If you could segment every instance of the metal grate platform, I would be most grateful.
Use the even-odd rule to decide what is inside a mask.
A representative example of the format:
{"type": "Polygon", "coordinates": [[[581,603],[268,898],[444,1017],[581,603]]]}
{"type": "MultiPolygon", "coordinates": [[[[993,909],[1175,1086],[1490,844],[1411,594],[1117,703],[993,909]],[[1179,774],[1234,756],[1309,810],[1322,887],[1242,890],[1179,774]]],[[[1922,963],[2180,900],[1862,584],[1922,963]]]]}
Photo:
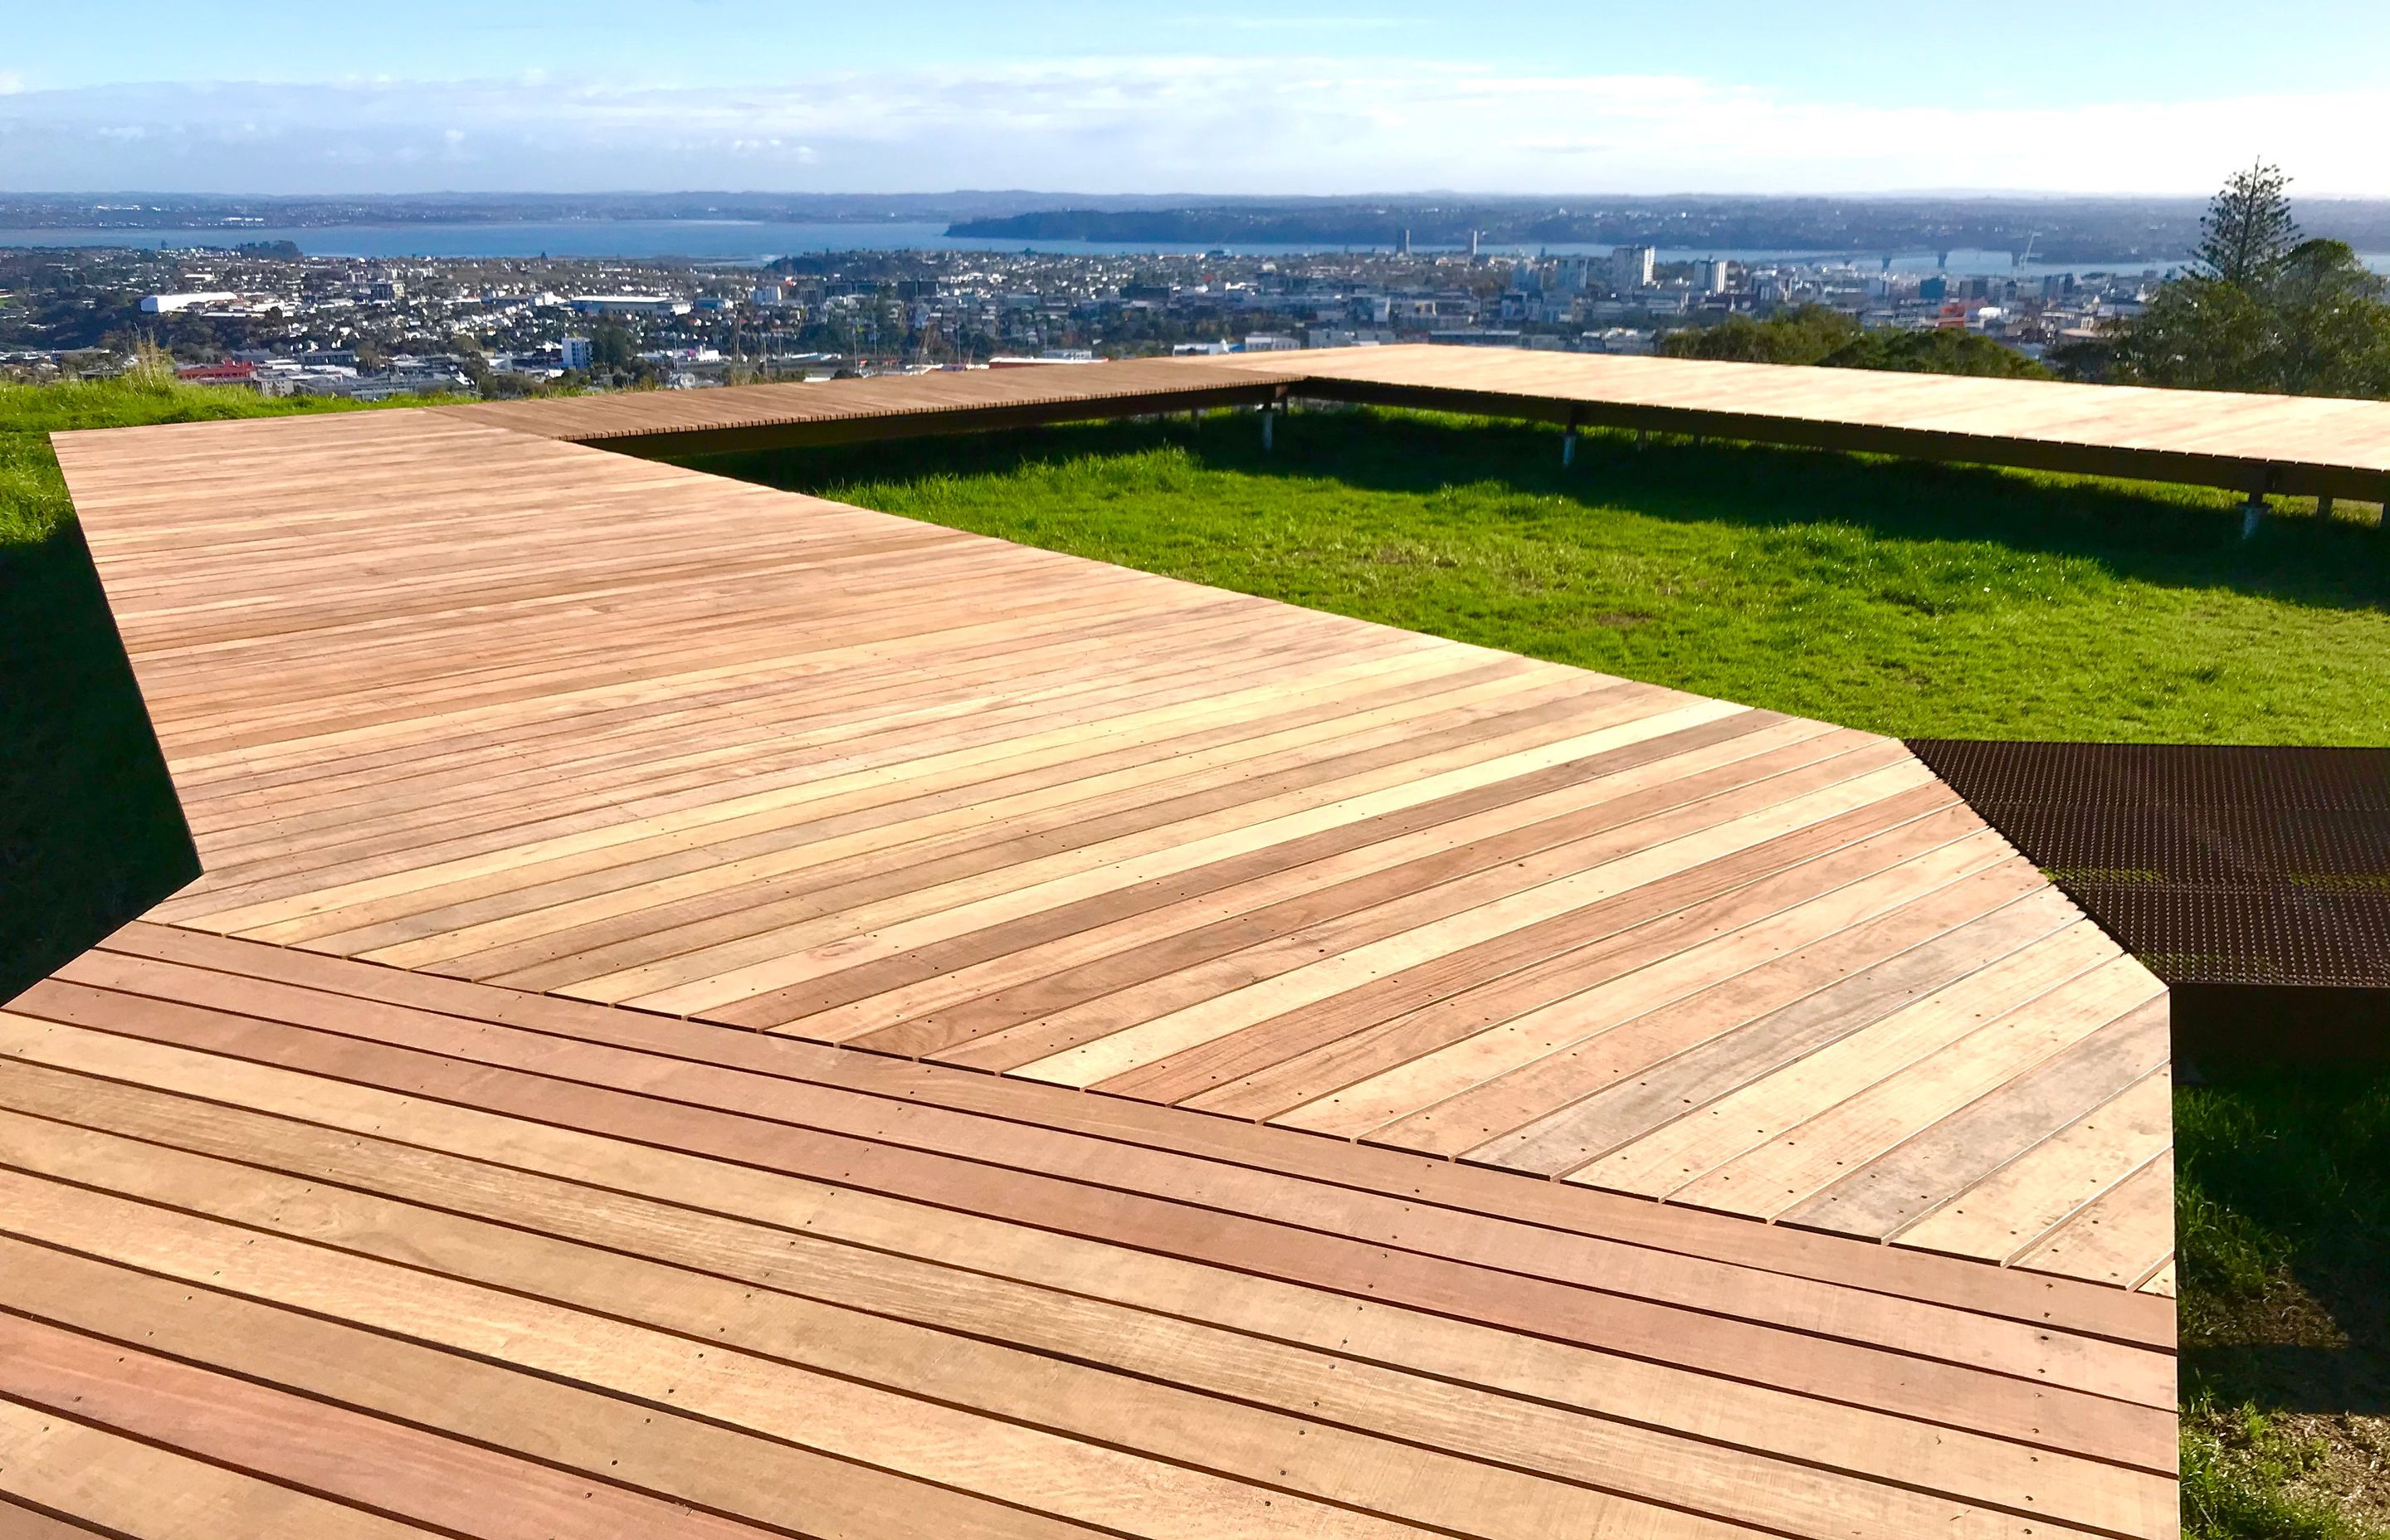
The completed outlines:
{"type": "Polygon", "coordinates": [[[1913,739],[1910,748],[2117,939],[2168,982],[2390,988],[2390,750],[2121,745],[1913,739]]]}

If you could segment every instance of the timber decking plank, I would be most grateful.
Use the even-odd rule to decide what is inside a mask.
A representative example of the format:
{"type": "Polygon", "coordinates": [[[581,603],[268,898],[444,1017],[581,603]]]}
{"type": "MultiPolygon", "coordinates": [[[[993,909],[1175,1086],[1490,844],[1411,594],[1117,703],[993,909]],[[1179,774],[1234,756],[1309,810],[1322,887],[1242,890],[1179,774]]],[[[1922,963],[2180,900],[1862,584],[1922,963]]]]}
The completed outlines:
{"type": "Polygon", "coordinates": [[[784,1038],[712,1032],[645,1014],[361,964],[138,921],[103,943],[102,949],[231,975],[282,982],[361,1002],[400,1006],[703,1062],[1093,1136],[1561,1229],[1602,1234],[1640,1244],[1976,1309],[2152,1345],[2172,1344],[2171,1318],[2135,1326],[2129,1302],[2110,1291],[2061,1285],[1930,1256],[1781,1232],[1770,1236],[1739,1222],[1574,1189],[1516,1183],[1472,1168],[1340,1143],[1296,1139],[1243,1123],[1188,1118],[1138,1102],[1084,1097],[1058,1088],[861,1055],[784,1038]]]}
{"type": "MultiPolygon", "coordinates": [[[[1467,1061],[1437,1072],[1464,1088],[1413,1113],[1404,1109],[1376,1139],[1511,1169],[1540,1169],[1502,1156],[1510,1140],[1565,1108],[1692,1046],[1728,1033],[1809,990],[1822,968],[1838,976],[1998,906],[2003,893],[2022,884],[2002,864],[1983,861],[1972,812],[1948,808],[1856,843],[1766,882],[1809,912],[1808,931],[1857,914],[1857,920],[1785,953],[1801,937],[1720,905],[1698,916],[1711,933],[1682,953],[1655,955],[1648,943],[1582,990],[1545,1002],[1495,1030],[1541,1026],[1542,1039],[1523,1049],[1497,1042],[1492,1064],[1467,1061]],[[1719,956],[1746,934],[1778,952],[1719,956]],[[1937,863],[1930,868],[1914,866],[1921,853],[1937,863]]],[[[1433,1065],[1449,1050],[1439,1046],[1413,1063],[1433,1065]]]]}
{"type": "MultiPolygon", "coordinates": [[[[494,1224],[47,1123],[0,1127],[12,1165],[273,1235],[406,1265],[430,1277],[495,1288],[708,1343],[705,1353],[738,1352],[919,1400],[977,1417],[990,1417],[1084,1444],[1099,1441],[1246,1484],[1311,1496],[1415,1524],[1526,1539],[1556,1529],[1593,1534],[1618,1522],[1610,1497],[1421,1447],[1402,1454],[1381,1439],[1331,1425],[1010,1346],[830,1304],[725,1272],[728,1259],[694,1270],[695,1257],[662,1260],[643,1242],[636,1254],[556,1239],[507,1224],[494,1224]]],[[[1818,1524],[1868,1492],[1854,1484],[1818,1497],[1818,1524]]],[[[1797,1468],[1754,1472],[1744,1484],[1754,1494],[1798,1480],[1797,1468]]],[[[1710,1525],[1684,1525],[1682,1534],[1716,1533],[1710,1525]]]]}
{"type": "Polygon", "coordinates": [[[2004,1262],[2011,1261],[2125,1178],[2165,1152],[2170,1140],[2171,1077],[2162,1069],[2147,1074],[2112,1099],[2053,1133],[1901,1232],[1908,1244],[1971,1254],[1997,1249],[2004,1262]]]}
{"type": "Polygon", "coordinates": [[[1701,1201],[1703,1194],[1736,1186],[1742,1213],[1758,1203],[1761,1217],[1772,1218],[2011,1078],[2147,1004],[2163,991],[2146,973],[2120,957],[1894,1072],[1812,1117],[1772,1145],[1740,1157],[1674,1196],[1680,1201],[1701,1201]]]}
{"type": "Polygon", "coordinates": [[[674,1501],[748,1519],[776,1533],[834,1534],[883,1540],[947,1536],[961,1540],[1084,1540],[1099,1532],[829,1457],[585,1387],[204,1287],[199,1287],[1,1236],[12,1308],[101,1340],[132,1344],[483,1446],[595,1473],[674,1501]]]}
{"type": "Polygon", "coordinates": [[[1646,785],[1666,764],[1627,776],[1617,799],[1607,798],[1554,828],[1532,828],[1516,842],[1496,837],[1475,840],[1446,862],[1414,862],[1394,869],[1375,903],[1225,949],[1194,942],[1166,943],[1162,965],[1125,988],[1106,988],[1111,980],[1099,977],[1096,988],[1056,1000],[1040,994],[1034,1016],[961,1035],[979,1023],[968,1013],[947,1018],[937,1040],[941,1058],[1009,1069],[1009,1059],[1045,1056],[1148,1023],[1200,1001],[1221,999],[1227,988],[1259,984],[1328,955],[1344,955],[1442,923],[1458,925],[1488,905],[1532,892],[1677,831],[1695,832],[1715,827],[1738,811],[1789,802],[1805,791],[1839,785],[1882,767],[1886,756],[1846,744],[1813,742],[1775,754],[1737,762],[1715,773],[1646,785]]]}
{"type": "Polygon", "coordinates": [[[1865,1087],[1887,1063],[1895,1066],[2033,1000],[2119,954],[2113,941],[2088,920],[2079,920],[2022,947],[1954,985],[1926,995],[1852,1033],[1668,1120],[1600,1159],[1563,1174],[1565,1180],[1657,1196],[1669,1194],[1834,1102],[1865,1087]]]}
{"type": "MultiPolygon", "coordinates": [[[[673,1098],[675,1106],[746,1120],[770,1118],[783,1136],[818,1136],[833,1149],[864,1138],[919,1157],[962,1149],[1012,1174],[1018,1199],[1031,1203],[1056,1180],[1086,1185],[1089,1218],[1110,1210],[1131,1227],[1175,1225],[1186,1218],[1176,1207],[1144,1210],[1118,1200],[1159,1199],[1244,1222],[1304,1229],[1332,1244],[1350,1239],[1790,1327],[1828,1330],[1830,1291],[1788,1279],[1767,1282],[1743,1270],[1591,1239],[1536,1234],[1473,1216],[1436,1213],[1363,1193],[1330,1194],[1284,1178],[1157,1152],[1124,1150],[1076,1136],[919,1107],[884,1105],[854,1094],[794,1086],[711,1066],[636,1059],[622,1050],[530,1040],[512,1029],[488,1026],[476,1033],[459,1022],[386,1010],[374,1018],[286,1033],[295,1050],[334,1029],[406,1047],[392,1062],[451,1052],[494,1069],[535,1067],[559,1082],[523,1081],[522,1095],[552,1089],[561,1105],[576,1087],[673,1098]]],[[[89,985],[42,986],[11,1007],[52,1020],[145,1033],[259,1036],[263,1016],[205,1018],[183,1004],[205,980],[160,980],[157,993],[136,997],[89,985]]],[[[1860,1338],[1940,1356],[1951,1354],[2018,1375],[2063,1376],[2033,1334],[1952,1314],[1886,1302],[1880,1331],[1860,1338]]],[[[2106,1349],[2081,1347],[2086,1371],[2095,1380],[2126,1358],[2106,1349]]],[[[277,1015],[306,1019],[318,1003],[286,1000],[277,1015]]],[[[319,1054],[340,1056],[340,1039],[319,1042],[319,1054]]],[[[1292,1253],[1304,1245],[1290,1237],[1275,1244],[1292,1253]]],[[[675,1117],[673,1108],[654,1108],[649,1116],[675,1117]]],[[[202,1008],[222,1012],[231,1002],[219,999],[202,1008]]]]}
{"type": "MultiPolygon", "coordinates": [[[[155,1143],[212,1153],[580,1239],[989,1340],[1021,1342],[1082,1363],[1110,1363],[1164,1384],[1177,1384],[1525,1467],[1615,1492],[1662,1497],[1679,1489],[1753,1494],[1747,1517],[1836,1534],[1835,1525],[1875,1523],[1895,1536],[1921,1523],[1965,1523],[1960,1515],[1793,1467],[1754,1462],[1726,1448],[1696,1449],[1630,1422],[1561,1417],[1536,1405],[1165,1318],[1134,1318],[1108,1303],[1047,1293],[810,1241],[807,1254],[791,1257],[785,1234],[372,1141],[328,1137],[252,1116],[99,1089],[97,1104],[55,1095],[47,1115],[115,1126],[155,1143]]],[[[1790,1428],[1737,1427],[1740,1441],[1774,1439],[1827,1469],[1880,1479],[1895,1476],[1948,1496],[2143,1534],[2171,1498],[2161,1477],[2124,1478],[2111,1469],[1796,1398],[1757,1396],[1728,1384],[1685,1379],[1638,1405],[1635,1374],[1619,1362],[1575,1392],[1658,1428],[1688,1418],[1688,1404],[1774,1405],[1790,1428]],[[1904,1470],[1893,1457],[1902,1448],[1932,1464],[1904,1470]]],[[[388,1251],[398,1229],[375,1225],[354,1245],[388,1251]]],[[[405,1259],[423,1264],[437,1249],[418,1246],[405,1259]]]]}
{"type": "Polygon", "coordinates": [[[1143,885],[1084,913],[1073,906],[829,975],[802,993],[792,991],[740,1007],[739,1022],[855,1044],[882,1051],[919,1054],[1148,979],[1172,969],[1308,923],[1353,912],[1427,874],[1464,874],[1501,860],[1500,852],[1533,853],[1601,819],[1617,820],[1616,799],[1634,789],[1633,772],[1680,777],[1767,752],[1773,744],[1818,737],[1806,729],[1729,719],[1561,768],[1565,778],[1538,792],[1539,776],[1518,776],[1471,792],[1278,845],[1245,860],[1216,863],[1176,883],[1143,885]]]}
{"type": "Polygon", "coordinates": [[[1181,1097],[1189,1107],[1264,1120],[1496,1022],[1610,976],[1604,969],[1631,969],[1671,953],[1681,936],[1699,933],[1740,889],[1766,882],[1811,880],[1792,875],[1812,861],[1831,859],[1831,872],[1872,862],[1869,841],[1911,823],[1949,814],[1968,830],[1977,822],[1945,788],[1930,785],[1751,844],[1538,926],[1457,953],[1440,964],[1380,982],[1305,1012],[1276,1019],[1180,1059],[1205,1071],[1205,1086],[1181,1097]]]}
{"type": "Polygon", "coordinates": [[[2174,1244],[2171,1213],[2175,1173],[2171,1151],[2162,1150],[2142,1167],[2080,1211],[2045,1239],[2018,1257],[2014,1264],[2024,1270],[2050,1273],[2131,1288],[2139,1287],[2171,1257],[2174,1244]]]}
{"type": "MultiPolygon", "coordinates": [[[[525,1112],[572,1130],[567,1140],[627,1138],[776,1174],[1100,1240],[1265,1278],[1280,1279],[1743,1378],[2032,1441],[2058,1438],[2062,1447],[2132,1447],[2151,1431],[2134,1405],[1866,1347],[1803,1337],[1714,1316],[1695,1333],[1685,1313],[1615,1294],[1601,1295],[1514,1276],[1492,1297],[1466,1265],[1086,1187],[816,1136],[748,1119],[694,1118],[686,1110],[541,1084],[535,1106],[505,1094],[513,1076],[482,1070],[471,1077],[483,1093],[445,1114],[421,1097],[437,1067],[423,1064],[406,1077],[407,1092],[338,1089],[321,1077],[328,1056],[267,1052],[272,1067],[250,1068],[181,1048],[0,1014],[0,1036],[7,1051],[50,1063],[269,1108],[304,1084],[310,1117],[375,1132],[400,1108],[445,1143],[468,1149],[484,1138],[482,1118],[494,1113],[509,1140],[543,1142],[521,1120],[525,1112]],[[638,1117],[565,1117],[567,1102],[607,1101],[638,1117]],[[829,1166],[801,1158],[814,1145],[833,1155],[829,1166]]],[[[2043,1366],[2019,1366],[2035,1380],[2072,1359],[2122,1393],[2155,1395],[2172,1370],[2078,1339],[2008,1340],[2043,1366]]],[[[1951,1320],[1926,1311],[1924,1352],[1982,1352],[1950,1337],[1951,1320]]],[[[1746,1308],[1783,1309],[1782,1279],[1745,1294],[1746,1308]]],[[[248,1035],[271,1037],[296,1050],[305,1033],[252,1022],[248,1035]]]]}
{"type": "Polygon", "coordinates": [[[1185,1469],[1163,1481],[1151,1461],[799,1368],[749,1349],[695,1346],[692,1338],[364,1256],[241,1229],[130,1200],[0,1171],[13,1233],[164,1274],[511,1361],[892,1470],[986,1491],[1046,1512],[1190,1540],[1211,1535],[1281,1534],[1281,1515],[1328,1535],[1371,1536],[1409,1533],[1408,1527],[1185,1469]]]}
{"type": "Polygon", "coordinates": [[[992,1055],[987,1038],[949,1059],[1082,1086],[1368,984],[1378,976],[1400,973],[1680,873],[1703,860],[1882,801],[1922,783],[1907,764],[1894,764],[1711,824],[1699,810],[1686,818],[1697,826],[1516,892],[1285,974],[1178,1007],[1164,1014],[1119,1023],[1121,1030],[1084,1046],[1025,1046],[1045,1057],[1023,1062],[1011,1052],[992,1055]]]}
{"type": "Polygon", "coordinates": [[[2031,892],[1974,919],[1920,939],[1898,913],[1873,922],[1893,954],[1883,961],[1836,979],[1814,978],[1800,954],[1716,986],[1724,998],[1708,1019],[1733,1024],[1735,1031],[1706,1035],[1681,1030],[1671,1017],[1651,1018],[1651,1032],[1625,1039],[1613,1048],[1592,1094],[1471,1150],[1472,1158],[1555,1177],[1625,1147],[1688,1112],[1931,994],[1957,985],[1982,969],[2062,928],[2075,918],[2070,907],[2031,892]]]}
{"type": "Polygon", "coordinates": [[[0,1495],[0,1534],[6,1534],[13,1540],[89,1540],[101,1535],[101,1532],[24,1506],[0,1495]]]}
{"type": "MultiPolygon", "coordinates": [[[[1813,896],[1768,894],[1787,901],[1765,907],[1746,902],[1719,915],[1716,934],[1690,943],[1665,958],[1488,1028],[1271,1121],[1448,1155],[1459,1153],[1534,1115],[1518,1111],[1510,1086],[1489,1095],[1494,1084],[1545,1064],[1576,1065],[1576,1058],[1556,1058],[1625,1022],[1703,995],[1709,986],[1809,948],[1825,947],[1880,915],[1947,892],[1972,913],[1998,900],[1962,879],[2000,863],[2005,847],[1978,831],[1939,841],[1939,830],[1909,825],[1870,842],[1878,868],[1813,896]]],[[[1672,1010],[1691,1035],[1709,1036],[1730,1023],[1693,1007],[1672,1010]]],[[[1848,866],[1820,875],[1842,877],[1848,866]]]]}
{"type": "Polygon", "coordinates": [[[168,1359],[0,1313],[0,1395],[307,1491],[423,1525],[484,1537],[543,1535],[550,1540],[601,1540],[629,1533],[704,1540],[753,1540],[770,1532],[617,1487],[598,1477],[561,1471],[168,1359]]]}
{"type": "Polygon", "coordinates": [[[0,1493],[27,1505],[71,1515],[102,1533],[150,1540],[222,1540],[228,1535],[302,1535],[328,1540],[419,1540],[434,1532],[278,1485],[0,1395],[0,1493]]]}

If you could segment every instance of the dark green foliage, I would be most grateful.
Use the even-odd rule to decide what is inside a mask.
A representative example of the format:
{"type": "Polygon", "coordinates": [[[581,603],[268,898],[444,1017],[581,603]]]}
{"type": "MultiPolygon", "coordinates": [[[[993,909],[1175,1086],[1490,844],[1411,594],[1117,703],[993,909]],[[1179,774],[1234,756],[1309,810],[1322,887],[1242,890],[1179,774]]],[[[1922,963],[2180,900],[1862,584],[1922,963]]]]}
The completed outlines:
{"type": "Polygon", "coordinates": [[[606,323],[594,327],[590,336],[590,357],[594,366],[626,372],[635,369],[639,362],[635,341],[626,328],[617,324],[606,323]]]}
{"type": "Polygon", "coordinates": [[[1820,305],[1804,305],[1782,311],[1760,322],[1739,314],[1709,327],[1674,331],[1662,340],[1661,353],[1671,357],[2010,378],[2050,379],[2049,371],[2023,354],[1980,334],[1940,328],[1923,331],[1865,330],[1851,316],[1820,305]]]}
{"type": "Polygon", "coordinates": [[[2390,303],[2385,303],[2385,280],[2364,266],[2352,248],[2340,241],[2319,239],[2305,241],[2289,252],[2270,289],[2279,330],[2272,361],[2275,390],[2300,394],[2372,397],[2390,396],[2390,303]]]}
{"type": "Polygon", "coordinates": [[[1671,332],[1661,340],[1660,351],[1665,357],[1815,366],[1861,337],[1861,328],[1851,316],[1820,305],[1803,305],[1778,312],[1762,322],[1739,314],[1713,326],[1671,332]]]}
{"type": "Polygon", "coordinates": [[[2277,168],[2261,162],[2232,175],[2213,199],[2201,224],[2201,238],[2194,260],[2199,276],[2254,291],[2270,283],[2300,236],[2286,194],[2289,179],[2277,168]]]}
{"type": "Polygon", "coordinates": [[[2190,275],[2162,285],[2141,315],[2114,329],[2101,345],[2068,357],[2069,370],[2080,376],[2171,387],[2371,398],[2390,396],[2390,308],[2383,277],[2367,270],[2345,242],[2302,238],[2290,216],[2280,173],[2261,165],[2233,177],[2211,207],[2198,260],[2190,275]]]}
{"type": "Polygon", "coordinates": [[[2196,276],[2167,283],[2157,290],[2143,314],[2112,331],[2100,378],[2181,389],[2258,390],[2272,372],[2267,364],[2274,327],[2260,296],[2232,284],[2196,276]]]}
{"type": "Polygon", "coordinates": [[[1982,334],[1946,328],[1920,331],[1869,331],[1822,360],[1829,366],[2015,379],[2051,379],[2052,373],[2033,359],[1982,334]]]}

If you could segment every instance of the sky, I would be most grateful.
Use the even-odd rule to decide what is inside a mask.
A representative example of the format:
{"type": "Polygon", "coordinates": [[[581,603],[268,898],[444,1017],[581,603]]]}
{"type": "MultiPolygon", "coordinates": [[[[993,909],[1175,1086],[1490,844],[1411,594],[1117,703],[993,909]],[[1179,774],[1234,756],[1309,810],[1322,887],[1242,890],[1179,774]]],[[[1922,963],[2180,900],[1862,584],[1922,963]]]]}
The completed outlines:
{"type": "Polygon", "coordinates": [[[1185,7],[1111,0],[822,5],[807,0],[410,0],[401,7],[263,1],[225,12],[160,0],[106,0],[106,5],[29,4],[0,35],[0,191],[359,193],[706,189],[848,192],[1011,188],[1105,193],[1340,194],[1430,190],[1537,194],[2025,191],[2201,195],[2255,158],[2280,163],[2304,196],[2390,196],[2390,4],[2383,0],[2092,0],[2076,6],[1705,0],[1690,5],[1395,0],[1213,0],[1185,7]]]}

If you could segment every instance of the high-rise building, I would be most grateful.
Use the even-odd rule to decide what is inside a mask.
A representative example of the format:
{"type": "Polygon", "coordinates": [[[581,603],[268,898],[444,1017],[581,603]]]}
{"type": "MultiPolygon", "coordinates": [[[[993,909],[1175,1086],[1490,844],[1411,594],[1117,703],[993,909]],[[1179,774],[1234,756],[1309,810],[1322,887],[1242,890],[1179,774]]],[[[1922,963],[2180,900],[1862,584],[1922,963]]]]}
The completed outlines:
{"type": "Polygon", "coordinates": [[[591,365],[591,340],[585,336],[566,336],[561,340],[561,366],[564,369],[586,372],[591,365]]]}
{"type": "Polygon", "coordinates": [[[1613,250],[1612,261],[1612,286],[1622,294],[1652,287],[1656,255],[1655,250],[1648,246],[1620,246],[1613,250]]]}
{"type": "Polygon", "coordinates": [[[1694,289],[1698,293],[1714,295],[1727,293],[1729,284],[1728,263],[1723,258],[1712,258],[1696,262],[1694,289]]]}

